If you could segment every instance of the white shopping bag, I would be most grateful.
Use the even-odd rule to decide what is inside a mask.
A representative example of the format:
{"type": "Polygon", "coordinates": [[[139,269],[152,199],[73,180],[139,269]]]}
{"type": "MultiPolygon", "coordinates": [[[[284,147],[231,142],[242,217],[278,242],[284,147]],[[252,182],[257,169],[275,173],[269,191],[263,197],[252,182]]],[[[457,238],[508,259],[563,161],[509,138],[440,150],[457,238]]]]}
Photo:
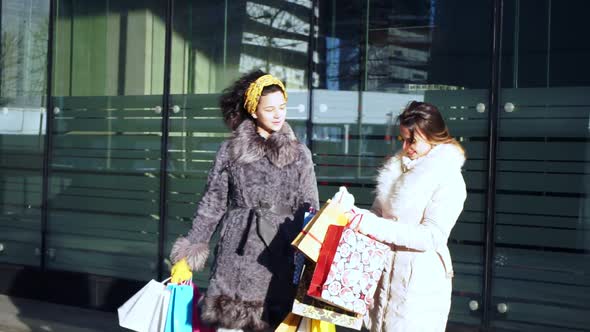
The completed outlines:
{"type": "Polygon", "coordinates": [[[311,332],[311,319],[307,317],[302,317],[302,318],[299,325],[298,326],[296,332],[311,332]]]}
{"type": "Polygon", "coordinates": [[[168,311],[169,303],[171,295],[171,291],[166,288],[162,293],[158,300],[158,304],[156,306],[156,311],[153,316],[149,328],[148,332],[164,332],[168,311]]]}
{"type": "Polygon", "coordinates": [[[165,283],[170,279],[167,279],[162,282],[158,282],[154,280],[150,280],[146,285],[122,305],[118,309],[119,326],[140,332],[162,332],[164,331],[170,296],[170,291],[166,289],[165,283]]]}

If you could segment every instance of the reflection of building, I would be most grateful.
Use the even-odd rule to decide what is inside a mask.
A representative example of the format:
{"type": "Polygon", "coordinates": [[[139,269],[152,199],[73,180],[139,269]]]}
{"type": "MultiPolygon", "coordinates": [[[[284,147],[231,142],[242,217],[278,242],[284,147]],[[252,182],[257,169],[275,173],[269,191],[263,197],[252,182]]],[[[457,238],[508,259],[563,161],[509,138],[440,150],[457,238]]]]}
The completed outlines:
{"type": "Polygon", "coordinates": [[[386,28],[377,27],[368,33],[371,40],[371,45],[368,50],[368,61],[367,66],[368,76],[367,89],[373,91],[391,91],[402,90],[405,84],[412,83],[424,83],[429,81],[428,72],[432,35],[432,27],[419,25],[414,27],[386,28]]]}
{"type": "Polygon", "coordinates": [[[265,4],[248,1],[246,5],[247,20],[244,29],[242,41],[243,45],[249,45],[253,47],[244,47],[245,52],[240,55],[240,62],[239,71],[243,73],[258,68],[264,68],[271,73],[286,80],[290,89],[303,89],[307,87],[306,69],[308,60],[308,51],[310,27],[309,17],[311,12],[311,1],[301,1],[297,3],[300,7],[298,11],[289,11],[289,7],[280,6],[275,7],[265,4]],[[279,59],[285,56],[294,60],[287,62],[269,58],[271,51],[278,54],[279,59]],[[253,54],[249,54],[248,49],[251,49],[253,54]],[[302,13],[305,17],[299,17],[302,13]]]}
{"type": "Polygon", "coordinates": [[[41,136],[45,134],[46,121],[45,120],[45,109],[41,107],[34,108],[22,107],[0,107],[0,135],[24,135],[41,136]]]}

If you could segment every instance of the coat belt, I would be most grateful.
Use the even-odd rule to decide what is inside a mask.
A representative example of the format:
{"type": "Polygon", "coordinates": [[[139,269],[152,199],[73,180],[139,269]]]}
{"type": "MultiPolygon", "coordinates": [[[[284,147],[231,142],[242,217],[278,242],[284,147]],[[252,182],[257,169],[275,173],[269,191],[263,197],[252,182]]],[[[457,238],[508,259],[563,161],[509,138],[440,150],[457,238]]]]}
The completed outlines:
{"type": "Polygon", "coordinates": [[[392,245],[389,246],[391,247],[393,251],[400,251],[411,252],[422,253],[425,251],[406,247],[404,246],[400,246],[392,244],[392,245]]]}
{"type": "Polygon", "coordinates": [[[245,247],[252,224],[255,223],[257,234],[268,249],[269,246],[276,234],[276,228],[271,220],[269,220],[269,215],[284,215],[292,213],[292,207],[288,206],[284,206],[272,205],[261,203],[260,206],[254,207],[232,207],[232,209],[249,209],[246,227],[243,233],[236,252],[238,255],[243,256],[245,247]]]}

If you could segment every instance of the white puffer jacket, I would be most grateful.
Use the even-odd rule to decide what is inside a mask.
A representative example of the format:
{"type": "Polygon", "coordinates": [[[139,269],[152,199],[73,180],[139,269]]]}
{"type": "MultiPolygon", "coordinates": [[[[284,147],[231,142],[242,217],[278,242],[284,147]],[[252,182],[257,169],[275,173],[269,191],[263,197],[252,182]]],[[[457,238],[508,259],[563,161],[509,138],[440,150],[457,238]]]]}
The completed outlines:
{"type": "Polygon", "coordinates": [[[375,295],[375,304],[365,320],[366,325],[373,331],[393,332],[398,331],[444,331],[450,307],[453,270],[447,243],[448,237],[462,210],[466,195],[465,183],[461,171],[465,158],[462,150],[452,144],[442,144],[434,147],[427,155],[415,160],[411,160],[398,154],[387,162],[379,173],[376,198],[372,208],[375,215],[365,215],[358,229],[363,233],[368,234],[385,243],[391,244],[394,249],[392,260],[386,268],[375,295]]]}

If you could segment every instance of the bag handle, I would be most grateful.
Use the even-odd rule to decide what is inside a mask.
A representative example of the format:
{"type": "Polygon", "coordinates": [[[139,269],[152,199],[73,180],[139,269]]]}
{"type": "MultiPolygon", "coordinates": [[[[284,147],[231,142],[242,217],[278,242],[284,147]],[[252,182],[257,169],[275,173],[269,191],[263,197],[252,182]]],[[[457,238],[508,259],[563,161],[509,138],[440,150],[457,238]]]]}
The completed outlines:
{"type": "Polygon", "coordinates": [[[364,216],[363,214],[359,214],[355,213],[354,209],[351,209],[351,211],[354,215],[348,222],[345,226],[346,227],[352,228],[354,231],[358,231],[360,224],[361,223],[364,216]],[[358,221],[356,221],[357,217],[358,219],[358,221]],[[354,225],[352,224],[355,223],[354,225]]]}

